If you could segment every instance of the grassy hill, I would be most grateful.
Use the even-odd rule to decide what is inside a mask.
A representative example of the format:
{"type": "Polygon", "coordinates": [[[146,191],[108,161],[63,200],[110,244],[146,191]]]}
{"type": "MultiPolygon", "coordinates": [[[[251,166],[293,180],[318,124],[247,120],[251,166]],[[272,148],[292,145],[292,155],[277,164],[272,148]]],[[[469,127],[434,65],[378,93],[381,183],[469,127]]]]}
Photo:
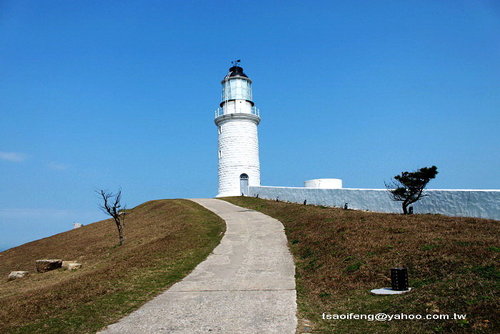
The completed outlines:
{"type": "MultiPolygon", "coordinates": [[[[498,333],[500,292],[498,263],[500,247],[500,221],[469,218],[456,218],[437,215],[412,215],[386,214],[285,203],[245,197],[235,197],[225,199],[234,204],[260,211],[279,220],[284,224],[290,248],[295,259],[299,310],[299,316],[313,322],[313,332],[322,333],[498,333]],[[360,320],[332,320],[322,319],[322,313],[337,314],[376,314],[382,312],[389,314],[466,314],[467,318],[461,321],[443,320],[394,320],[387,322],[360,320]],[[404,266],[408,268],[410,285],[414,290],[407,294],[395,296],[375,296],[370,294],[371,289],[390,286],[390,268],[404,266]]],[[[302,329],[301,333],[309,331],[302,329]]]]}
{"type": "Polygon", "coordinates": [[[225,229],[225,224],[219,217],[195,203],[185,200],[158,200],[145,203],[131,210],[126,218],[125,225],[126,242],[123,246],[117,247],[118,240],[115,224],[109,220],[99,222],[43,239],[28,243],[0,253],[0,333],[92,333],[126,315],[186,275],[211,252],[219,242],[225,229]],[[35,260],[44,258],[60,258],[66,260],[76,260],[83,264],[83,268],[76,271],[57,270],[41,274],[34,273],[35,260]],[[7,282],[7,274],[14,270],[27,270],[31,272],[30,277],[7,282]]]}

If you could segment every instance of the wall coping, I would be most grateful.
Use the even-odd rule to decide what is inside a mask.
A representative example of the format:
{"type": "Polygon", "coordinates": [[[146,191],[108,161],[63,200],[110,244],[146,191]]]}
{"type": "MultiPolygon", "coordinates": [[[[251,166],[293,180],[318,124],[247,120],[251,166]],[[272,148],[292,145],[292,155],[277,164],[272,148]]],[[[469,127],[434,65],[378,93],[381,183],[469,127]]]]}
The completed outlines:
{"type": "MultiPolygon", "coordinates": [[[[275,186],[249,186],[252,188],[276,188],[297,189],[320,190],[358,190],[381,191],[387,191],[387,189],[381,189],[359,188],[317,188],[297,187],[275,186]]],[[[455,192],[459,191],[466,192],[500,192],[500,189],[425,189],[426,192],[444,191],[451,192],[455,192]]]]}

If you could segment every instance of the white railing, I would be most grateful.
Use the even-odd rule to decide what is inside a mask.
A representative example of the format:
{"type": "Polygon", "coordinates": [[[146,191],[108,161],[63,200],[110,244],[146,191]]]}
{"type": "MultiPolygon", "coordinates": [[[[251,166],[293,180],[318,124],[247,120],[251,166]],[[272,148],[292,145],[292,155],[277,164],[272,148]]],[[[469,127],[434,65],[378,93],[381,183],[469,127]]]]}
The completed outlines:
{"type": "MultiPolygon", "coordinates": [[[[225,114],[242,113],[248,113],[247,109],[239,109],[233,110],[235,109],[230,109],[228,113],[224,108],[217,108],[215,111],[215,118],[217,118],[225,114]]],[[[260,117],[260,110],[256,107],[251,107],[250,112],[250,113],[259,117],[260,117]]]]}

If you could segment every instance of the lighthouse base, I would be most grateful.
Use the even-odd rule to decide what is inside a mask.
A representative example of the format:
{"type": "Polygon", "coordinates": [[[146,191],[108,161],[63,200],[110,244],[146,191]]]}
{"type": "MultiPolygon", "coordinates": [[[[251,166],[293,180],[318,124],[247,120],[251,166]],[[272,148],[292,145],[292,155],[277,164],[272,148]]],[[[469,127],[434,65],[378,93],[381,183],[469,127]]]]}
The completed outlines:
{"type": "Polygon", "coordinates": [[[224,193],[220,193],[214,197],[217,197],[215,198],[228,197],[241,196],[244,194],[237,192],[226,192],[224,193]]]}

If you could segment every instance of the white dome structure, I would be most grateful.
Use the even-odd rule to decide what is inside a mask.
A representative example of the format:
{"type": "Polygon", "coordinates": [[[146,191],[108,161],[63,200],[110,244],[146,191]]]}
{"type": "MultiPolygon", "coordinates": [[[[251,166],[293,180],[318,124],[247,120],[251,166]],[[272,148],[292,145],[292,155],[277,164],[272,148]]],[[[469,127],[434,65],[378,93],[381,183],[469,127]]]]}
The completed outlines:
{"type": "Polygon", "coordinates": [[[248,186],[260,186],[260,170],[258,136],[257,127],[260,121],[260,112],[254,105],[251,86],[252,82],[243,71],[242,67],[235,65],[230,68],[228,73],[222,81],[222,100],[219,107],[215,113],[215,123],[218,128],[218,193],[217,197],[248,195],[248,186]]]}
{"type": "Polygon", "coordinates": [[[308,180],[304,182],[304,187],[307,188],[331,189],[342,189],[342,179],[328,178],[325,178],[321,179],[316,179],[308,180]]]}

